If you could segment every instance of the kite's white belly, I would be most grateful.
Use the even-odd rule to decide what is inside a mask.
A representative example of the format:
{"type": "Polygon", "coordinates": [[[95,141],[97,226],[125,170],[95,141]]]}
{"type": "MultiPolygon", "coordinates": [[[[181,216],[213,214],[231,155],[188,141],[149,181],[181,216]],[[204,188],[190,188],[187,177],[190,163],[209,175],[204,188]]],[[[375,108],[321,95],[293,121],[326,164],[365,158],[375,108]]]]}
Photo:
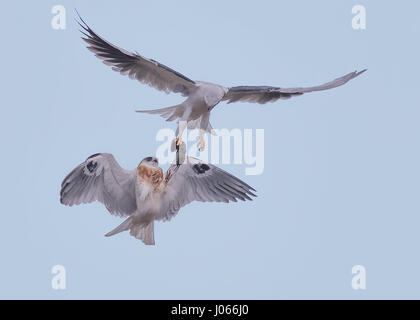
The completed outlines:
{"type": "Polygon", "coordinates": [[[135,223],[149,222],[153,220],[156,215],[160,212],[162,202],[161,199],[161,194],[159,190],[155,190],[155,186],[145,182],[142,182],[136,189],[136,193],[137,211],[133,215],[133,219],[135,223]]]}
{"type": "Polygon", "coordinates": [[[197,90],[186,100],[186,104],[191,108],[190,111],[189,118],[194,120],[201,116],[205,113],[209,111],[216,105],[219,103],[227,91],[227,89],[219,85],[203,82],[197,82],[197,90]]]}

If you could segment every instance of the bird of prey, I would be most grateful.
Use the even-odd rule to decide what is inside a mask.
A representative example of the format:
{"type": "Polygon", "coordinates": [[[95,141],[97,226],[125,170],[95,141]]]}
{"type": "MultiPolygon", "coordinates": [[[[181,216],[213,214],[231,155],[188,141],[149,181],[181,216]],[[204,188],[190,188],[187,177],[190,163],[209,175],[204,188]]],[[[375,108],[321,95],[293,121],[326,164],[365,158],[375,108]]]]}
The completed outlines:
{"type": "Polygon", "coordinates": [[[104,204],[108,211],[113,214],[128,218],[117,227],[105,235],[110,236],[130,229],[130,234],[136,238],[141,240],[147,245],[154,245],[154,220],[169,220],[175,216],[182,207],[193,201],[210,202],[235,202],[239,199],[243,201],[252,199],[254,189],[239,179],[215,166],[191,157],[186,158],[181,164],[173,164],[164,175],[158,164],[158,160],[154,157],[147,157],[142,160],[135,170],[124,170],[119,165],[111,153],[99,153],[91,156],[69,173],[62,183],[60,195],[60,203],[70,206],[98,201],[104,204]]]}
{"type": "Polygon", "coordinates": [[[366,69],[359,72],[355,71],[321,85],[309,87],[286,88],[269,86],[243,86],[225,87],[221,85],[200,81],[195,81],[155,60],[144,57],[137,53],[131,53],[110,43],[98,35],[85,23],[81,16],[79,24],[82,28],[81,32],[84,34],[83,40],[87,42],[88,48],[92,52],[107,65],[111,65],[112,69],[166,93],[178,93],[188,98],[180,104],[165,108],[150,110],[137,110],[141,112],[160,115],[168,121],[178,120],[177,136],[176,140],[178,145],[182,143],[181,138],[185,128],[200,130],[200,140],[198,144],[201,151],[205,148],[204,137],[204,132],[212,132],[212,127],[209,121],[211,111],[220,101],[235,102],[247,102],[263,104],[269,102],[273,102],[279,99],[287,99],[310,92],[326,90],[340,86],[363,73],[366,69]]]}

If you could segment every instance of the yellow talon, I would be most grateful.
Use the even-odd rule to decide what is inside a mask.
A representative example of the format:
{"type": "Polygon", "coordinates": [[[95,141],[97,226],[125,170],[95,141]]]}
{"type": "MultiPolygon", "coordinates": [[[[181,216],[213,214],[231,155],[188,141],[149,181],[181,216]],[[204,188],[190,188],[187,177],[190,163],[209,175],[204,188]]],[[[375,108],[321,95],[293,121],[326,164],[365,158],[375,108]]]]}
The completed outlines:
{"type": "Polygon", "coordinates": [[[182,144],[182,140],[181,137],[178,137],[174,140],[176,141],[176,145],[179,146],[182,144]]]}
{"type": "Polygon", "coordinates": [[[205,147],[205,141],[203,136],[201,136],[198,145],[200,151],[204,151],[205,147]]]}

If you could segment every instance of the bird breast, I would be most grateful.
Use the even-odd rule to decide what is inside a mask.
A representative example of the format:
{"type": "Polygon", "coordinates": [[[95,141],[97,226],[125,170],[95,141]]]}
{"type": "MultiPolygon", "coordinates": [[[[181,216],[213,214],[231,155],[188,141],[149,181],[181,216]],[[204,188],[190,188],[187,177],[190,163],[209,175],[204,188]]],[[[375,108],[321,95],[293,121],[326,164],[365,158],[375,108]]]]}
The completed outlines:
{"type": "Polygon", "coordinates": [[[159,212],[161,206],[162,198],[162,192],[164,187],[162,182],[163,180],[163,172],[161,168],[157,167],[153,167],[145,165],[139,165],[137,169],[136,196],[137,205],[138,209],[135,215],[139,219],[151,219],[155,214],[159,212]]]}
{"type": "Polygon", "coordinates": [[[142,201],[148,198],[155,198],[160,193],[162,185],[163,177],[163,172],[161,168],[157,167],[153,167],[145,165],[139,165],[137,169],[137,194],[138,198],[142,201]]]}
{"type": "Polygon", "coordinates": [[[153,186],[157,186],[162,182],[163,178],[163,171],[161,168],[157,167],[153,167],[145,165],[139,165],[137,169],[137,173],[140,178],[147,183],[153,186]]]}
{"type": "Polygon", "coordinates": [[[219,103],[226,93],[227,89],[222,86],[215,84],[204,82],[200,82],[198,86],[198,91],[200,95],[204,98],[204,101],[207,106],[208,107],[212,107],[219,103]]]}

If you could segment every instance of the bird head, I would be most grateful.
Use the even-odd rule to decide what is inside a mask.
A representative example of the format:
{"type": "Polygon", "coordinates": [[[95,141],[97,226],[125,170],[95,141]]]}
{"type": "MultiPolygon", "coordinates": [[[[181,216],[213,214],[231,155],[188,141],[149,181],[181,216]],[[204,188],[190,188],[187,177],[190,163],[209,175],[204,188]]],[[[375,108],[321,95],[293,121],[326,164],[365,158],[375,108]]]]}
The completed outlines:
{"type": "Polygon", "coordinates": [[[140,166],[142,165],[154,168],[158,167],[158,159],[155,157],[150,156],[152,157],[147,157],[142,160],[139,165],[140,166]]]}

